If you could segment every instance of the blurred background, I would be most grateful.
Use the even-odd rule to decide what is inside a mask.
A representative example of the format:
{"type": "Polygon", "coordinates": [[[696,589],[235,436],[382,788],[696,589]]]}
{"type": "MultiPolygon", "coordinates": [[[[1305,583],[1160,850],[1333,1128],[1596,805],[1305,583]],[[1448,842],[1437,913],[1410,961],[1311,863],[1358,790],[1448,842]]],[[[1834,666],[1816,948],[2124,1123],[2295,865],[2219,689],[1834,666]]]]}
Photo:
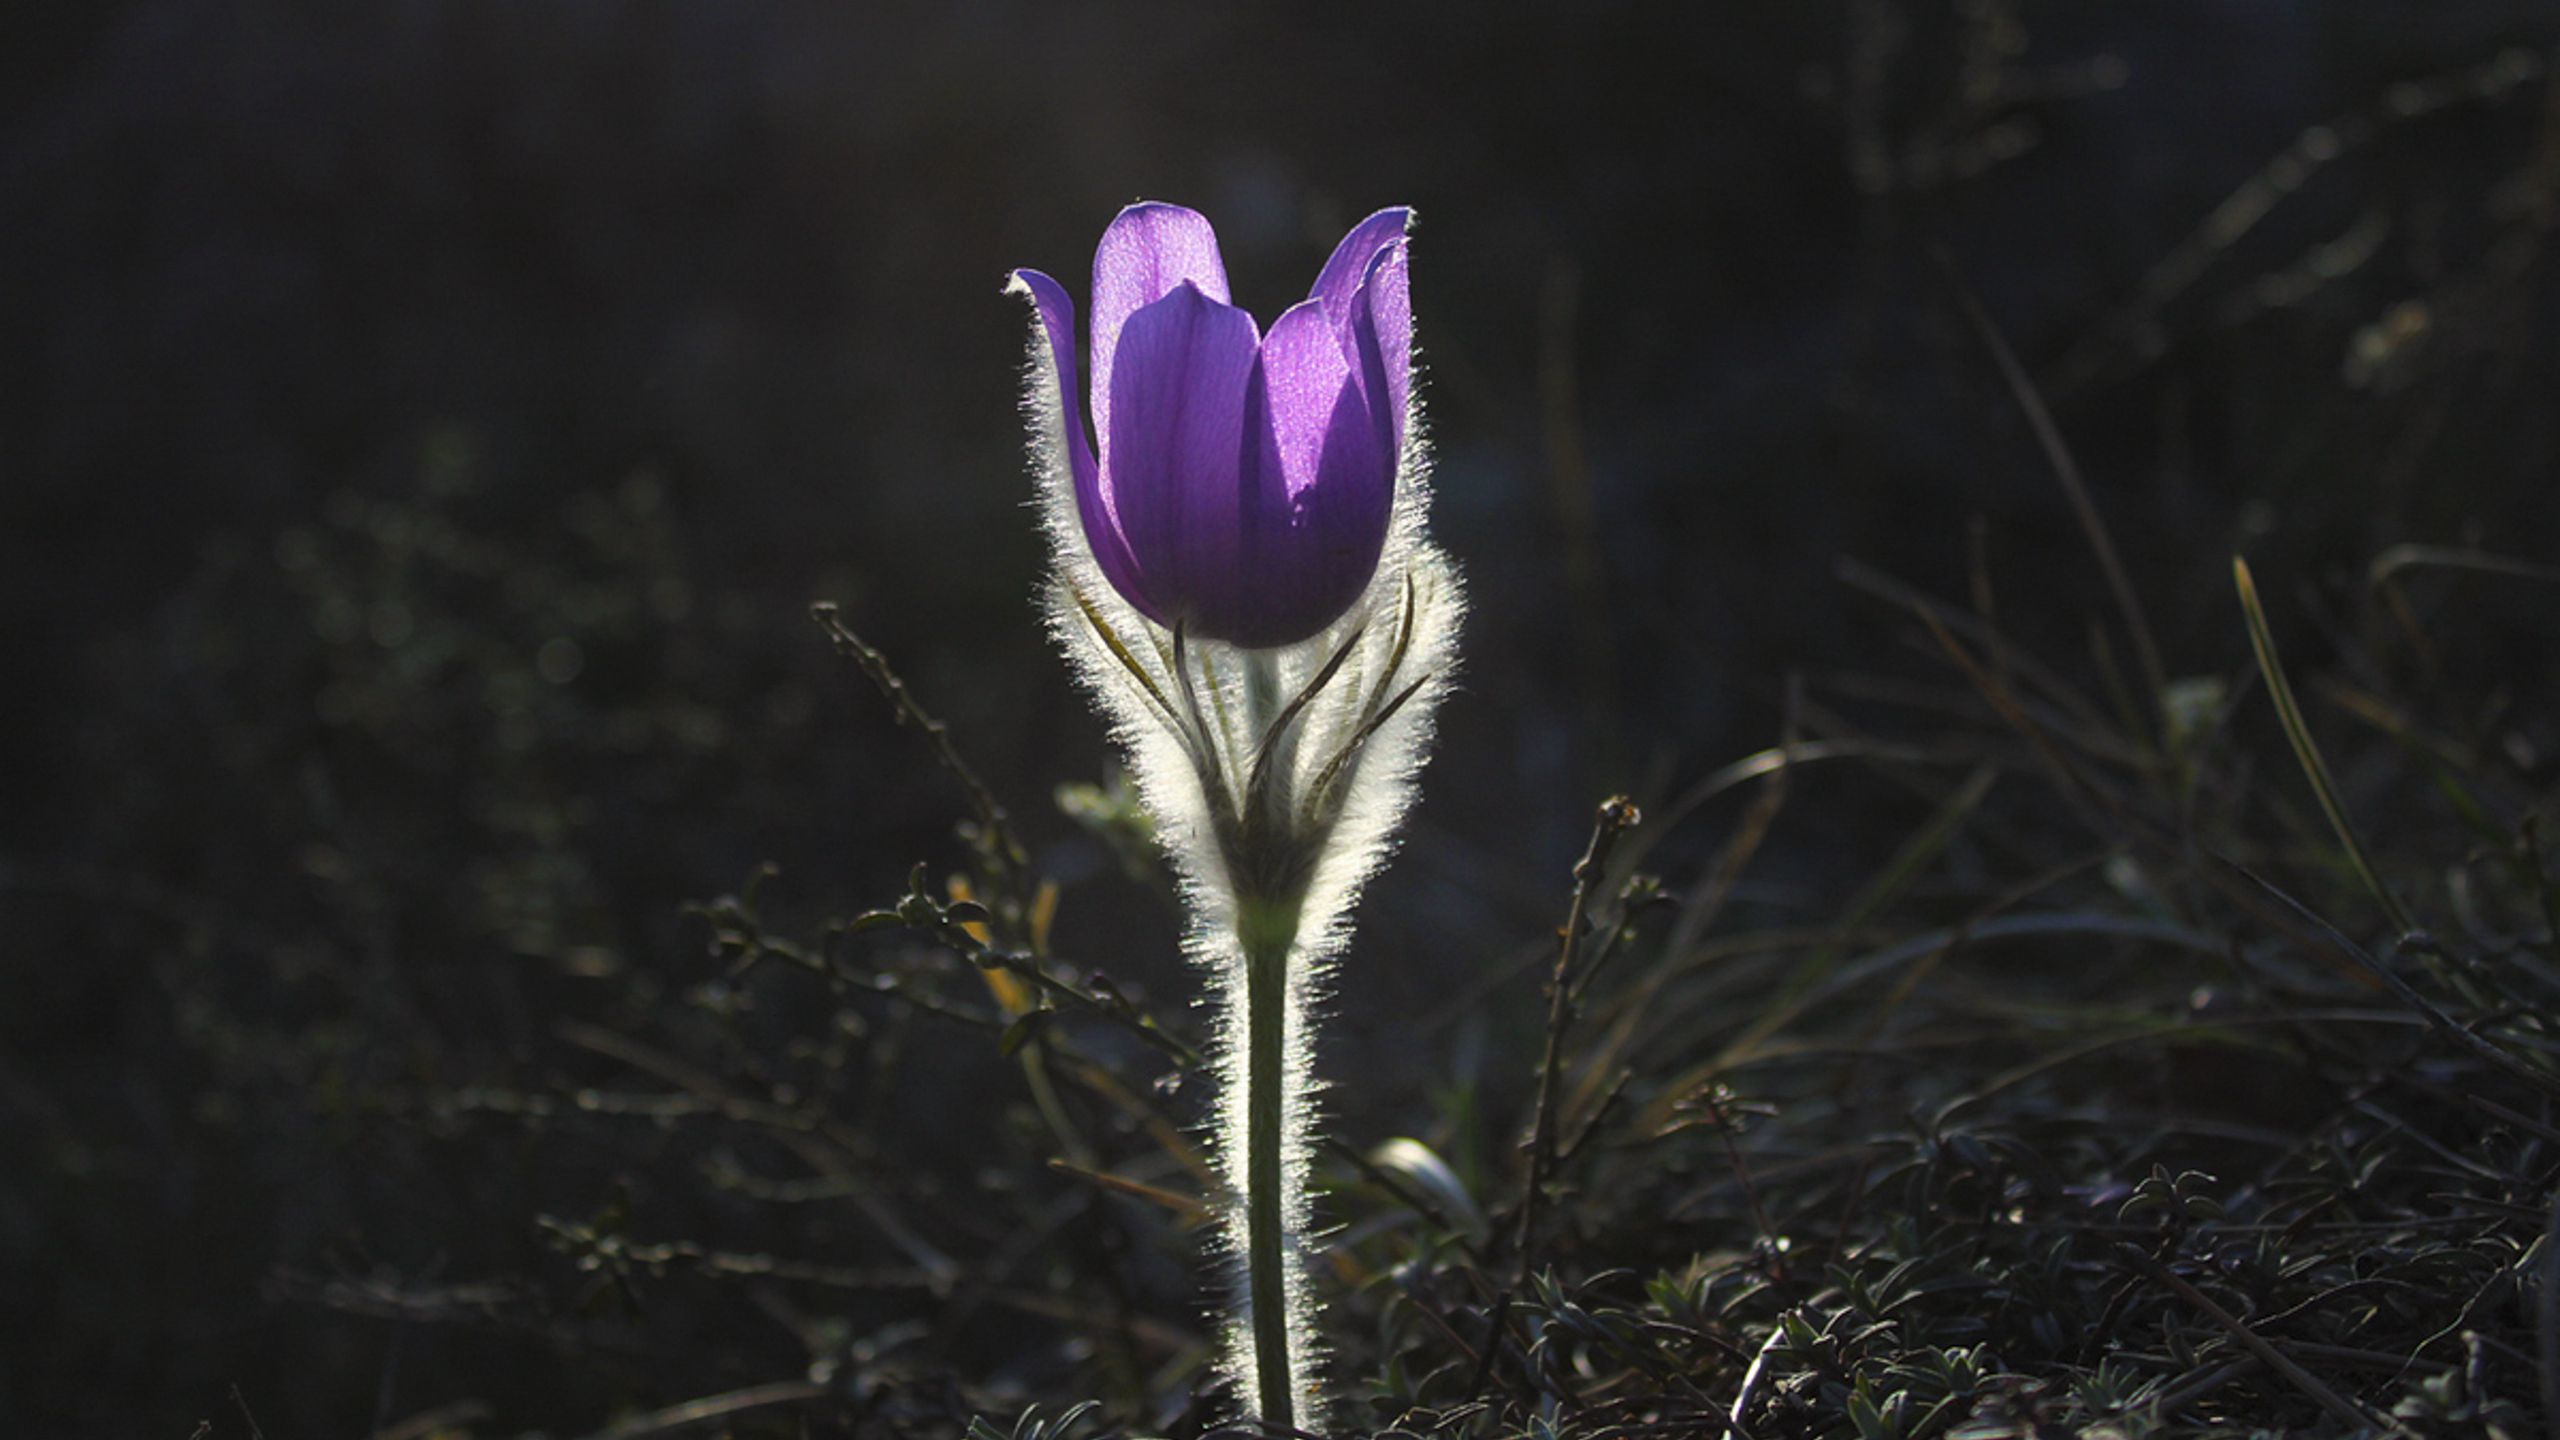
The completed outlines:
{"type": "MultiPolygon", "coordinates": [[[[1039,1178],[1009,1063],[974,1038],[899,1053],[722,989],[697,905],[746,886],[779,929],[894,901],[915,862],[961,866],[960,792],[807,617],[819,599],[885,653],[1002,799],[1059,897],[1053,943],[1169,1011],[1189,1004],[1173,909],[1115,843],[1109,748],[1042,636],[1019,411],[1025,318],[1001,282],[1023,264],[1079,282],[1109,216],[1138,197],[1185,202],[1217,222],[1239,304],[1275,316],[1361,215],[1410,203],[1440,534],[1476,594],[1465,672],[1408,843],[1365,907],[1326,1059],[1341,1129],[1363,1143],[1418,1127],[1472,1076],[1516,1103],[1537,981],[1595,800],[1680,786],[1778,738],[1788,678],[1878,664],[1891,613],[1841,562],[1947,597],[1991,576],[2012,632],[2094,675],[2089,621],[2109,604],[2065,495],[1960,307],[1976,298],[2050,402],[2156,624],[2172,675],[2227,671],[2247,655],[2224,568],[2242,550],[2296,618],[2402,540],[2560,556],[2553,236],[2560,212],[2559,12],[2546,0],[1604,4],[728,6],[101,2],[18,14],[0,84],[0,606],[14,699],[0,710],[0,1427],[21,1435],[356,1434],[449,1403],[557,1434],[779,1372],[764,1349],[837,1323],[849,1353],[931,1329],[929,1373],[1032,1392],[1072,1370],[1021,1313],[919,1320],[888,1300],[788,1316],[755,1299],[674,1299],[599,1328],[550,1218],[639,1214],[633,1233],[872,1262],[858,1223],[801,1213],[740,1232],[680,1117],[639,1115],[594,1144],[552,1114],[636,1063],[609,1042],[704,1012],[794,1058],[829,1045],[900,1189],[962,1217],[1039,1178]]],[[[1764,902],[1837,888],[1914,809],[1873,799],[1812,807],[1752,880],[1764,902]]],[[[2547,695],[2555,649],[2522,607],[2444,639],[2547,695]]]]}

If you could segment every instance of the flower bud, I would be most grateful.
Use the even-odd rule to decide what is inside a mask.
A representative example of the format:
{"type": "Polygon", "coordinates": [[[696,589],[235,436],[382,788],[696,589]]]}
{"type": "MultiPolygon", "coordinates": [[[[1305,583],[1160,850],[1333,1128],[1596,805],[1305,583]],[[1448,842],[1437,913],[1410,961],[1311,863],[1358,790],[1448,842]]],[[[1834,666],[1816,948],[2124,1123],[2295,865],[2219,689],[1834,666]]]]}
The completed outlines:
{"type": "Polygon", "coordinates": [[[1124,209],[1102,236],[1092,279],[1090,436],[1075,409],[1077,366],[1073,301],[1052,278],[1026,269],[1014,278],[1035,299],[1050,346],[1080,529],[1102,573],[1122,598],[1155,623],[1253,650],[1289,645],[1316,635],[1345,614],[1368,588],[1387,540],[1408,424],[1412,363],[1405,232],[1409,211],[1384,209],[1355,227],[1338,246],[1309,295],[1261,333],[1251,315],[1233,305],[1214,233],[1205,217],[1182,207],[1147,202],[1124,209]]]}

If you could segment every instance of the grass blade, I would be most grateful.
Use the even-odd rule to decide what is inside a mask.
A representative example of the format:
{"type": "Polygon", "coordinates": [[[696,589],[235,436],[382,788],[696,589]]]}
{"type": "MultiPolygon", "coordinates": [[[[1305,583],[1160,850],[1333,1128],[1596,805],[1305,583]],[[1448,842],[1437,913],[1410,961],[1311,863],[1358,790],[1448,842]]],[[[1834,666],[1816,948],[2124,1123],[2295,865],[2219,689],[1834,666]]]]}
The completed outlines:
{"type": "Polygon", "coordinates": [[[2402,934],[2417,928],[2408,910],[2382,880],[2365,847],[2346,816],[2334,779],[2306,724],[2297,700],[2283,669],[2246,559],[2233,557],[2234,580],[2256,660],[2288,740],[2322,810],[2358,876],[2402,934]]]}

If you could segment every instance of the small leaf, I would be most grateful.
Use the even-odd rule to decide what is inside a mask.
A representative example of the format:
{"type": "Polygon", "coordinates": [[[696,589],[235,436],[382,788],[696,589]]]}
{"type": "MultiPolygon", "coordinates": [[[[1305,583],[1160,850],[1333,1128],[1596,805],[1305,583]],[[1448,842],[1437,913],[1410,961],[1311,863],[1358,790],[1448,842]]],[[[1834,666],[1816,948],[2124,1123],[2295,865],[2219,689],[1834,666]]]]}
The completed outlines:
{"type": "Polygon", "coordinates": [[[1472,1237],[1480,1241],[1490,1234],[1484,1215],[1463,1182],[1445,1160],[1423,1143],[1408,1137],[1396,1137],[1381,1144],[1369,1153],[1368,1161],[1382,1171],[1399,1176],[1423,1192],[1452,1220],[1461,1225],[1472,1237]]]}
{"type": "Polygon", "coordinates": [[[1046,1009],[1033,1009],[1019,1016],[1006,1027],[998,1041],[1001,1056],[1012,1057],[1037,1036],[1038,1032],[1054,1012],[1046,1009]]]}

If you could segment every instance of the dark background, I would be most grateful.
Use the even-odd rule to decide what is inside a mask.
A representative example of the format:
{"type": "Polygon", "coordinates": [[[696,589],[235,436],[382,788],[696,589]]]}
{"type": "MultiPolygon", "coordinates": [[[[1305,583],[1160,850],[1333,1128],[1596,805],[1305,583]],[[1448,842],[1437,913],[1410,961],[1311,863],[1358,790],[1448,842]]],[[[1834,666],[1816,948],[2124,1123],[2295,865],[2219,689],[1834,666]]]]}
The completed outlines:
{"type": "MultiPolygon", "coordinates": [[[[379,1087],[572,1080],[556,1019],[640,1011],[705,974],[684,904],[735,888],[764,860],[784,914],[842,913],[895,896],[911,861],[956,862],[955,793],[804,617],[830,598],[943,716],[1065,886],[1058,942],[1181,1004],[1173,919],[1046,796],[1107,770],[1102,734],[1042,640],[1017,402],[1025,317],[999,286],[1017,264],[1080,282],[1109,215],[1141,196],[1192,204],[1218,223],[1238,300],[1266,319],[1297,297],[1343,228],[1378,205],[1410,203],[1441,539],[1473,584],[1466,669],[1408,846],[1365,910],[1330,1058],[1347,1130],[1394,1134],[1470,1043],[1440,1012],[1546,933],[1595,796],[1692,778],[1774,738],[1784,676],[1875,659],[1883,612],[1833,574],[1841,556],[1949,595],[1963,589],[1972,518],[2016,629],[2079,656],[2104,595],[2054,480],[1955,306],[1975,292],[2051,398],[2182,675],[2246,655],[2222,568],[2245,548],[2272,591],[2314,596],[2403,539],[2560,555],[2550,243],[2560,189],[2548,2],[1974,4],[754,7],[629,4],[95,4],[18,16],[0,70],[0,614],[10,665],[0,773],[0,1418],[12,1431],[181,1436],[239,1385],[272,1436],[359,1431],[385,1396],[481,1395],[511,1423],[572,1426],[651,1389],[639,1368],[562,1379],[521,1336],[427,1341],[314,1298],[328,1275],[484,1276],[539,1262],[532,1210],[586,1211],[647,1164],[406,1132],[328,1098],[379,1087]]],[[[917,1168],[971,1183],[988,1064],[892,1100],[917,1168]]],[[[1842,807],[1797,838],[1773,884],[1819,885],[1882,820],[1842,807]]],[[[2546,685],[2550,642],[2524,622],[2465,640],[2546,685]]],[[[1002,1330],[961,1360],[1001,1372],[1002,1330]]]]}

